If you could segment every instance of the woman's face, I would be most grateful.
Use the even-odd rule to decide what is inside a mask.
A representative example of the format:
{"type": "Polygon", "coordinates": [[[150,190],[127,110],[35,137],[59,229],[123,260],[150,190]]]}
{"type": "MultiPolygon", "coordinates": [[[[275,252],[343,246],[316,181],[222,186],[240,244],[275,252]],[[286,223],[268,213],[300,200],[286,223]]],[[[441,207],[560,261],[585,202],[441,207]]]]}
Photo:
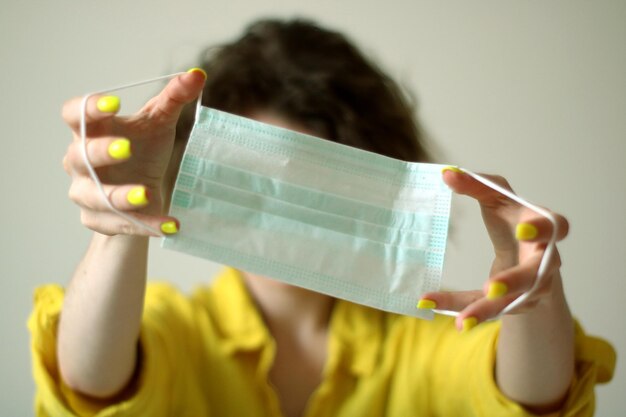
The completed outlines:
{"type": "Polygon", "coordinates": [[[264,123],[268,124],[313,136],[319,136],[318,134],[306,128],[306,127],[299,123],[291,121],[285,117],[274,111],[268,110],[260,110],[255,110],[245,115],[245,117],[264,123]]]}

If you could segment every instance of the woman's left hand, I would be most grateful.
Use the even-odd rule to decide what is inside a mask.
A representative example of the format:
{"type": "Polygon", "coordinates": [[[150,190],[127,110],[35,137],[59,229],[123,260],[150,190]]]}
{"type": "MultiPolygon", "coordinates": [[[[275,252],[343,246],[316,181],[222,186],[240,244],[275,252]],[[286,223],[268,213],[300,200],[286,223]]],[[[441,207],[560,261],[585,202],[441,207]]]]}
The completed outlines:
{"type": "MultiPolygon", "coordinates": [[[[504,308],[534,285],[539,266],[553,231],[552,223],[545,217],[517,203],[459,170],[451,167],[442,172],[444,181],[456,193],[469,196],[477,200],[480,205],[482,216],[495,251],[495,258],[488,279],[481,290],[426,293],[420,301],[420,305],[429,308],[433,308],[433,303],[421,300],[429,300],[435,303],[437,309],[456,311],[460,312],[455,323],[460,330],[468,330],[477,324],[499,314],[504,308]]],[[[555,248],[548,265],[545,276],[540,286],[527,301],[515,309],[514,313],[523,313],[543,302],[549,302],[553,291],[562,291],[561,285],[552,285],[555,280],[560,280],[559,270],[560,264],[559,255],[555,248]]],[[[568,232],[568,222],[562,215],[552,213],[557,223],[557,241],[565,238],[568,232]]],[[[510,191],[510,186],[504,178],[490,175],[482,175],[510,191]]]]}

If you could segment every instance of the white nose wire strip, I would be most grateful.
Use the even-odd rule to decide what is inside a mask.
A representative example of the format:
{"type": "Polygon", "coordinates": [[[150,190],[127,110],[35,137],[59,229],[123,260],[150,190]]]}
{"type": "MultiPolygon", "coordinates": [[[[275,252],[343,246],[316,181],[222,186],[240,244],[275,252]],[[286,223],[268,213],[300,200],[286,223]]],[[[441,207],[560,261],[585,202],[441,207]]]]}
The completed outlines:
{"type": "MultiPolygon", "coordinates": [[[[515,194],[511,191],[488,179],[465,168],[457,167],[460,170],[478,181],[522,205],[530,209],[547,218],[552,225],[552,233],[538,268],[536,278],[532,287],[513,301],[498,314],[489,320],[494,320],[508,313],[526,301],[539,288],[541,281],[545,278],[551,258],[552,258],[556,243],[558,234],[558,227],[556,219],[553,214],[546,210],[529,202],[515,194]]],[[[459,316],[459,312],[447,310],[433,309],[435,313],[451,316],[459,316]]]]}
{"type": "MultiPolygon", "coordinates": [[[[89,159],[87,151],[86,128],[86,109],[88,101],[93,96],[122,90],[143,85],[173,78],[180,75],[185,74],[185,71],[171,74],[119,86],[108,89],[90,93],[84,96],[81,102],[80,111],[80,133],[82,148],[82,156],[88,171],[92,179],[96,185],[103,199],[110,210],[139,227],[153,234],[164,237],[164,233],[139,220],[134,217],[119,210],[113,205],[89,159]]],[[[197,117],[201,107],[202,91],[197,100],[196,111],[195,116],[197,117]]]]}

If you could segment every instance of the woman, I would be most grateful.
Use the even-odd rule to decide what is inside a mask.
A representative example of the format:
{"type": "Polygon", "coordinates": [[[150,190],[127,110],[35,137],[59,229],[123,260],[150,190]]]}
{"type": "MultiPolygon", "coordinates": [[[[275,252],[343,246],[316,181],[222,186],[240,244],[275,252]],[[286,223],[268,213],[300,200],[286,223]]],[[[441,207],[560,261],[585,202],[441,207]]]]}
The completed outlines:
{"type": "MultiPolygon", "coordinates": [[[[81,158],[78,141],[78,103],[79,98],[64,104],[63,116],[75,135],[64,160],[64,167],[73,179],[69,195],[81,208],[81,222],[94,231],[93,239],[65,294],[55,285],[38,290],[32,321],[38,415],[210,415],[363,416],[367,415],[516,416],[562,411],[564,416],[593,414],[593,384],[611,379],[611,347],[582,333],[573,322],[563,293],[558,256],[554,256],[543,290],[513,314],[505,315],[499,323],[478,324],[497,314],[532,285],[552,227],[547,220],[514,204],[456,169],[445,170],[441,175],[453,190],[477,199],[496,254],[491,274],[482,291],[425,294],[417,306],[461,311],[456,321],[439,317],[431,322],[380,312],[229,267],[212,285],[187,298],[168,285],[146,285],[148,233],[109,211],[101,200],[81,158]],[[592,357],[589,352],[600,349],[608,353],[592,357]]],[[[395,83],[368,61],[342,35],[303,21],[269,21],[253,23],[239,40],[209,53],[201,68],[175,78],[137,114],[128,118],[118,117],[119,99],[110,95],[89,101],[87,111],[88,153],[114,206],[171,235],[186,226],[167,214],[169,194],[193,119],[192,104],[203,88],[203,105],[403,160],[429,161],[409,104],[395,83]]],[[[567,235],[567,220],[557,214],[561,239],[567,235]]]]}

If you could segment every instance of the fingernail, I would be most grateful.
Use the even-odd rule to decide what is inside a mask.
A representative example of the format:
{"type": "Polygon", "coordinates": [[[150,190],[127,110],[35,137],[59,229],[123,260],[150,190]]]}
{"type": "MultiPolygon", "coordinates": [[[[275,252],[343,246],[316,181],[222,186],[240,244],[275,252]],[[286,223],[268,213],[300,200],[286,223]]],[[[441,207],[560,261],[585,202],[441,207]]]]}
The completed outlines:
{"type": "Polygon", "coordinates": [[[206,71],[201,68],[197,67],[195,67],[190,69],[186,72],[189,73],[198,72],[202,74],[206,80],[208,77],[206,71]]]}
{"type": "Polygon", "coordinates": [[[128,202],[134,206],[144,206],[148,204],[148,198],[146,188],[142,186],[138,186],[133,188],[128,192],[127,197],[128,202]]]}
{"type": "Polygon", "coordinates": [[[464,173],[461,169],[455,166],[447,166],[443,168],[441,172],[443,173],[447,171],[450,171],[458,173],[464,173]]]}
{"type": "Polygon", "coordinates": [[[517,240],[530,240],[535,238],[538,234],[538,229],[534,225],[526,223],[521,223],[516,226],[516,230],[515,235],[517,240]]]}
{"type": "Polygon", "coordinates": [[[417,304],[417,308],[420,309],[435,309],[437,306],[436,302],[432,300],[426,299],[420,299],[417,304]]]}
{"type": "Polygon", "coordinates": [[[118,111],[120,106],[120,98],[116,96],[104,96],[99,98],[97,102],[97,107],[101,112],[108,113],[113,113],[118,111]]]}
{"type": "Polygon", "coordinates": [[[478,323],[477,319],[474,317],[467,317],[469,318],[465,318],[462,322],[462,332],[467,332],[474,328],[478,323]]]}
{"type": "Polygon", "coordinates": [[[178,226],[176,222],[174,221],[169,221],[162,223],[160,227],[161,231],[166,234],[174,234],[178,232],[178,226]]]}
{"type": "Polygon", "coordinates": [[[499,298],[503,296],[507,293],[508,289],[507,285],[505,283],[499,282],[493,282],[489,284],[487,295],[487,299],[493,300],[499,298]]]}
{"type": "Polygon", "coordinates": [[[128,139],[122,138],[114,141],[109,145],[108,150],[109,155],[113,158],[117,160],[124,160],[130,158],[131,154],[130,142],[128,139]]]}

